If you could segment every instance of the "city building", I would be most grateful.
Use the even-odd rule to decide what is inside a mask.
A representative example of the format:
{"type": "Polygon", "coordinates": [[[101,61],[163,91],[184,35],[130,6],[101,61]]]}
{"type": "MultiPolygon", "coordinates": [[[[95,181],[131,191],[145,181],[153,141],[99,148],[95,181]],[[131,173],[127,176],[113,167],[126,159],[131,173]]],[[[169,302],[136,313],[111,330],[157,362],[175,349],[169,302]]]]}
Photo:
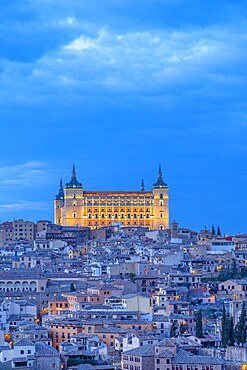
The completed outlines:
{"type": "Polygon", "coordinates": [[[77,180],[74,164],[71,179],[63,188],[62,180],[60,181],[59,192],[55,198],[54,203],[54,216],[55,224],[63,226],[71,226],[88,227],[95,229],[115,224],[119,224],[123,226],[147,227],[150,229],[158,229],[163,230],[169,228],[169,189],[167,185],[163,180],[161,166],[159,168],[157,181],[153,185],[152,191],[145,191],[143,180],[141,186],[140,191],[90,191],[84,190],[81,183],[77,180]]]}

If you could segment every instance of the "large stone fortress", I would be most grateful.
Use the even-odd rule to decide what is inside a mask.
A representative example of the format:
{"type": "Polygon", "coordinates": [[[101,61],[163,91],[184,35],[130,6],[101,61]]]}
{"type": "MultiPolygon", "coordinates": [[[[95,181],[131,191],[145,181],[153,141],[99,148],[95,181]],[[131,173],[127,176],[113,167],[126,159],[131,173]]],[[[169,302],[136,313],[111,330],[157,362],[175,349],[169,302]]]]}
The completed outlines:
{"type": "Polygon", "coordinates": [[[159,168],[157,181],[153,185],[152,191],[145,191],[143,180],[141,186],[140,191],[85,191],[81,183],[77,181],[75,167],[73,164],[72,175],[70,181],[64,188],[61,180],[59,188],[59,192],[54,201],[54,219],[56,224],[64,226],[74,226],[89,227],[93,229],[107,226],[119,223],[123,226],[147,227],[151,229],[167,229],[169,226],[169,189],[164,181],[163,182],[161,167],[159,168]]]}

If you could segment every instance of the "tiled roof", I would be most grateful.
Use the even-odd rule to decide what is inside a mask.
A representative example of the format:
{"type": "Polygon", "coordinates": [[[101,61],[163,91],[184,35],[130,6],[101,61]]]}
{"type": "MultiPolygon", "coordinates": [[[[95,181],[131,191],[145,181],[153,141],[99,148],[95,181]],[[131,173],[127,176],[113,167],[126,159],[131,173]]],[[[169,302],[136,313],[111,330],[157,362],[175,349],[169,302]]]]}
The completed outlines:
{"type": "Polygon", "coordinates": [[[114,327],[110,327],[112,328],[105,328],[95,329],[95,332],[98,333],[117,333],[124,334],[126,333],[126,329],[114,327]]]}
{"type": "Polygon", "coordinates": [[[34,343],[29,340],[25,339],[22,339],[16,343],[15,346],[34,346],[34,343]]]}
{"type": "Polygon", "coordinates": [[[143,346],[129,350],[122,353],[125,355],[137,356],[144,357],[151,357],[155,355],[155,347],[148,344],[148,345],[143,346]]]}
{"type": "Polygon", "coordinates": [[[175,345],[175,344],[174,340],[167,338],[165,338],[157,344],[157,346],[161,346],[172,347],[172,349],[175,345]]]}
{"type": "Polygon", "coordinates": [[[57,350],[56,352],[56,349],[50,346],[45,343],[41,342],[38,342],[35,344],[36,356],[43,357],[59,357],[59,354],[57,350]]]}
{"type": "Polygon", "coordinates": [[[172,360],[172,364],[199,364],[206,365],[204,364],[215,365],[220,365],[224,363],[224,361],[223,360],[213,356],[195,355],[191,355],[187,352],[183,350],[179,349],[177,354],[176,354],[172,360]]]}
{"type": "Polygon", "coordinates": [[[166,350],[161,351],[158,355],[157,353],[156,357],[161,358],[168,358],[172,359],[174,355],[170,352],[166,350]]]}

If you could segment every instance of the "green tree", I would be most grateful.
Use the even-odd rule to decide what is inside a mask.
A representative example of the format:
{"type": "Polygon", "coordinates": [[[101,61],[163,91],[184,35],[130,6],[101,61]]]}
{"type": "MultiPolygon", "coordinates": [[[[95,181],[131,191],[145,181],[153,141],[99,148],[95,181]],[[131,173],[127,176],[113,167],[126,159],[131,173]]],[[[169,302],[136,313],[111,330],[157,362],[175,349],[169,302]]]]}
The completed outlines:
{"type": "Polygon", "coordinates": [[[227,334],[228,344],[229,346],[233,346],[234,344],[234,328],[233,317],[232,317],[228,319],[228,325],[227,334]]]}
{"type": "Polygon", "coordinates": [[[76,291],[76,289],[74,284],[73,281],[70,285],[70,292],[72,292],[76,291]]]}
{"type": "Polygon", "coordinates": [[[217,236],[221,236],[221,231],[219,225],[217,228],[217,236]]]}
{"type": "Polygon", "coordinates": [[[199,338],[203,338],[203,334],[202,319],[202,311],[200,310],[196,313],[195,317],[196,321],[196,337],[199,338]]]}
{"type": "Polygon", "coordinates": [[[240,317],[238,322],[234,330],[234,338],[237,343],[239,344],[243,343],[242,344],[246,343],[246,309],[243,302],[243,305],[240,317]]]}
{"type": "Polygon", "coordinates": [[[213,224],[212,227],[212,232],[211,230],[212,235],[215,235],[215,228],[213,224]]]}
{"type": "Polygon", "coordinates": [[[225,305],[223,303],[223,308],[221,322],[221,342],[223,347],[225,348],[227,345],[228,340],[227,337],[227,318],[225,309],[225,305]]]}
{"type": "Polygon", "coordinates": [[[170,330],[170,338],[173,338],[177,336],[177,324],[176,320],[174,320],[171,325],[170,330]]]}
{"type": "Polygon", "coordinates": [[[231,278],[237,278],[239,275],[236,261],[237,260],[233,259],[231,271],[231,278]]]}
{"type": "Polygon", "coordinates": [[[179,332],[181,335],[185,334],[187,330],[187,326],[186,323],[182,322],[181,323],[179,327],[179,332]]]}

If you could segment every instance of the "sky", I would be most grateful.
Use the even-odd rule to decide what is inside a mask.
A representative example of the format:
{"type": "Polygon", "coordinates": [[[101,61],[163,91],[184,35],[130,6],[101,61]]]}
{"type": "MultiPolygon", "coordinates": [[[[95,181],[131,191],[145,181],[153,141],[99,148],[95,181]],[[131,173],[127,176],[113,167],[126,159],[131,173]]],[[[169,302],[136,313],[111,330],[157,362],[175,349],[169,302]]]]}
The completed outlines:
{"type": "Polygon", "coordinates": [[[163,176],[170,189],[170,217],[182,226],[197,230],[219,224],[223,233],[247,232],[247,174],[246,170],[247,150],[247,10],[246,1],[235,0],[55,0],[0,0],[0,222],[20,218],[35,220],[53,218],[53,203],[61,175],[65,183],[69,180],[74,161],[78,179],[86,190],[139,190],[142,177],[148,190],[157,179],[158,165],[162,166],[163,176]]]}

